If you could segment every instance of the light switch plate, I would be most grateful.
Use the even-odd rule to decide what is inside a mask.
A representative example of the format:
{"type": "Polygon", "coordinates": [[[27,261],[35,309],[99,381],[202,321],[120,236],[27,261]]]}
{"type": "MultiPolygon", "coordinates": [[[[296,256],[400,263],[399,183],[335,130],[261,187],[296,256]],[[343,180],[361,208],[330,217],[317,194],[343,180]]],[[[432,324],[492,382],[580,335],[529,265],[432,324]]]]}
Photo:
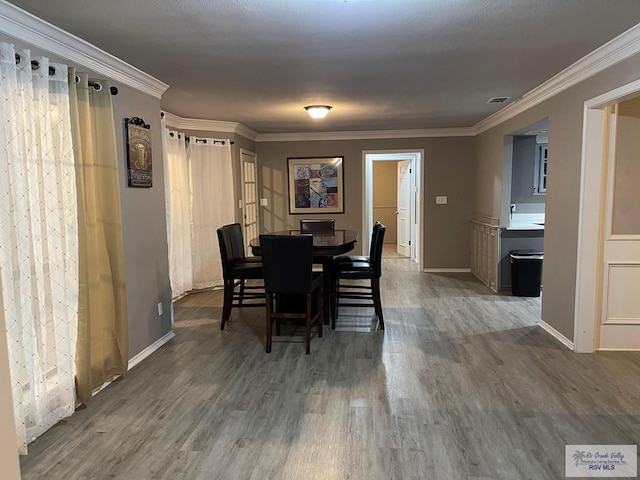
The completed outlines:
{"type": "Polygon", "coordinates": [[[267,198],[260,198],[260,206],[266,206],[264,207],[268,206],[268,202],[267,198]]]}
{"type": "Polygon", "coordinates": [[[448,203],[448,197],[446,196],[436,196],[436,201],[435,203],[439,205],[446,204],[448,203]]]}

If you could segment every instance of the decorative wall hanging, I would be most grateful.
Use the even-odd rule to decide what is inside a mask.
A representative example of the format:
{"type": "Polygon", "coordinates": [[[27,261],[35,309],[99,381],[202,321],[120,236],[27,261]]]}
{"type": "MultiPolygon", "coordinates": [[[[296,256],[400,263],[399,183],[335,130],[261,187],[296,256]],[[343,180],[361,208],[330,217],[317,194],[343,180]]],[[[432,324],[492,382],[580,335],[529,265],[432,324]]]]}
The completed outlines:
{"type": "Polygon", "coordinates": [[[343,174],[343,164],[344,156],[333,157],[288,158],[289,202],[289,210],[290,214],[331,213],[344,213],[343,189],[344,185],[343,174]]]}
{"type": "Polygon", "coordinates": [[[127,150],[128,187],[140,187],[147,188],[152,186],[152,155],[150,125],[146,124],[143,119],[136,117],[124,118],[126,136],[127,150]]]}

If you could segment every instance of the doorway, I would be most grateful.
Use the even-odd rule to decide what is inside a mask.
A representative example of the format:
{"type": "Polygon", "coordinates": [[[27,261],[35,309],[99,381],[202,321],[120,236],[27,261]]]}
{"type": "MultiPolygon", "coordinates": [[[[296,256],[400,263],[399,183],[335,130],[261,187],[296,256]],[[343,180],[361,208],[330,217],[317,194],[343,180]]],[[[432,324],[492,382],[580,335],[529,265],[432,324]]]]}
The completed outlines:
{"type": "MultiPolygon", "coordinates": [[[[379,220],[387,226],[387,242],[391,242],[385,246],[385,252],[395,256],[409,258],[421,265],[421,239],[420,222],[422,207],[422,159],[425,151],[401,150],[392,151],[363,151],[363,232],[371,232],[374,221],[379,220]],[[379,198],[380,188],[385,193],[381,196],[387,200],[380,202],[374,202],[374,195],[379,198]],[[374,163],[380,172],[374,183],[374,163]]],[[[367,255],[369,245],[363,242],[363,253],[367,255]]]]}
{"type": "Polygon", "coordinates": [[[637,99],[640,88],[640,80],[629,84],[585,102],[584,113],[582,170],[578,238],[578,265],[576,279],[576,299],[574,319],[574,348],[576,352],[589,353],[598,350],[640,350],[640,301],[636,294],[640,276],[640,216],[636,207],[640,198],[637,188],[640,169],[634,152],[638,149],[637,127],[640,122],[640,104],[637,99]]]}
{"type": "Polygon", "coordinates": [[[249,241],[258,236],[259,228],[259,217],[257,201],[258,196],[257,191],[257,169],[256,154],[247,150],[241,149],[240,151],[241,163],[242,203],[242,210],[243,220],[242,224],[246,247],[245,255],[251,255],[249,241]]]}

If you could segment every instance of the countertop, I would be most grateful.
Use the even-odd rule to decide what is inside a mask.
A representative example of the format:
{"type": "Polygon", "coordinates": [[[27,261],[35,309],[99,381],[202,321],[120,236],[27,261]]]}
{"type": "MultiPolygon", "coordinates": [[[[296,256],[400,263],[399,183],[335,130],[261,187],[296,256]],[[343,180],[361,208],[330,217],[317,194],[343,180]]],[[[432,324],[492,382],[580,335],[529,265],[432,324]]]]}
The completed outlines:
{"type": "Polygon", "coordinates": [[[505,230],[544,230],[545,226],[545,214],[515,214],[514,212],[509,220],[509,223],[505,230]]]}

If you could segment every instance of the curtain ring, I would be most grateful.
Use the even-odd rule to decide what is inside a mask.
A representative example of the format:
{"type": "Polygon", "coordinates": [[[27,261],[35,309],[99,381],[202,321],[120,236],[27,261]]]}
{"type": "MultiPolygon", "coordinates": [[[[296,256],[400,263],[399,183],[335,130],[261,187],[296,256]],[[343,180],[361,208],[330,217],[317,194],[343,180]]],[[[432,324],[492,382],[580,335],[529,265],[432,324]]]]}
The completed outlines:
{"type": "Polygon", "coordinates": [[[39,62],[35,60],[32,60],[31,63],[31,69],[34,70],[38,70],[40,66],[39,62]]]}
{"type": "Polygon", "coordinates": [[[91,82],[90,85],[91,86],[98,92],[102,91],[103,88],[101,84],[97,82],[91,82]]]}
{"type": "Polygon", "coordinates": [[[20,64],[21,60],[21,55],[17,53],[16,52],[15,57],[16,65],[20,64]]]}
{"type": "Polygon", "coordinates": [[[51,66],[49,66],[49,70],[48,72],[50,76],[54,76],[56,74],[56,70],[55,67],[51,66]]]}
{"type": "Polygon", "coordinates": [[[75,75],[75,83],[78,84],[80,83],[80,79],[79,75],[75,75]]]}

